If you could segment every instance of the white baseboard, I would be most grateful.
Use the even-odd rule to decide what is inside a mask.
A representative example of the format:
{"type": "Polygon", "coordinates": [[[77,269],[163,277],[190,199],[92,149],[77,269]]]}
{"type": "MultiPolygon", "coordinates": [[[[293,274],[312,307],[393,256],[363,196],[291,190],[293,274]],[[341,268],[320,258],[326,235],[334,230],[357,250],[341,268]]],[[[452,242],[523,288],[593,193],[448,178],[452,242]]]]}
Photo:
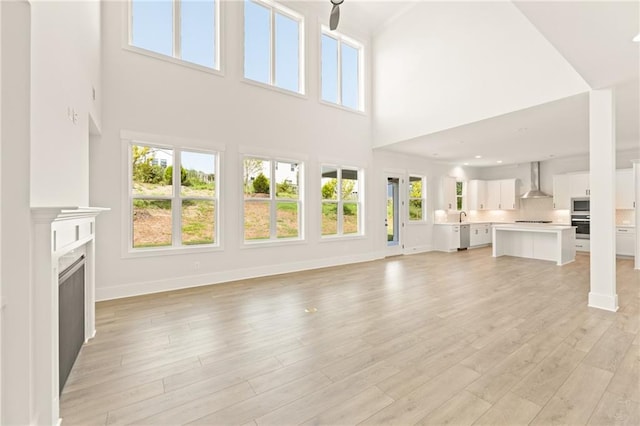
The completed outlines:
{"type": "Polygon", "coordinates": [[[96,288],[96,301],[102,301],[161,292],[228,282],[293,272],[372,261],[386,257],[383,251],[349,256],[319,259],[290,263],[232,270],[206,274],[185,276],[161,280],[147,281],[114,286],[96,288]]]}
{"type": "Polygon", "coordinates": [[[588,298],[588,306],[591,307],[605,310],[615,312],[618,310],[618,298],[617,294],[612,296],[608,295],[599,294],[590,292],[588,298]]]}
{"type": "Polygon", "coordinates": [[[406,255],[416,254],[421,253],[429,252],[433,250],[432,246],[430,245],[424,245],[420,246],[416,246],[403,249],[403,254],[406,255]]]}

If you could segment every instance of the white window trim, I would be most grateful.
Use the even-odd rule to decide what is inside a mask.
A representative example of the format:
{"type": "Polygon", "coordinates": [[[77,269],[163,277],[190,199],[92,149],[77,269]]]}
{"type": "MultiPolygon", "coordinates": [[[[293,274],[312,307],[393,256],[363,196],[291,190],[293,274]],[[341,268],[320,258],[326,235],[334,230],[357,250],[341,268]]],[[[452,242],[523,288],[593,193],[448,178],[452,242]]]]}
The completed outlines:
{"type": "Polygon", "coordinates": [[[262,247],[306,243],[305,232],[305,205],[304,201],[305,195],[305,161],[301,159],[288,157],[259,154],[241,153],[240,158],[240,173],[239,180],[241,188],[242,216],[240,223],[240,235],[243,242],[241,248],[262,247]],[[244,193],[244,160],[247,158],[257,159],[270,162],[270,196],[268,199],[262,198],[245,198],[244,193]],[[245,203],[248,201],[268,201],[270,206],[270,235],[269,239],[246,240],[244,236],[245,232],[244,217],[245,219],[245,203]],[[301,177],[298,183],[298,199],[280,199],[276,198],[275,164],[278,162],[297,163],[300,171],[301,177]],[[296,202],[298,205],[298,236],[289,238],[277,238],[277,211],[276,206],[278,202],[296,202]]]}
{"type": "Polygon", "coordinates": [[[242,81],[258,86],[275,90],[281,93],[292,94],[301,97],[306,98],[306,68],[305,19],[304,15],[271,0],[244,0],[250,1],[268,9],[269,9],[270,33],[270,50],[269,54],[270,62],[270,70],[269,83],[262,82],[250,79],[245,76],[245,56],[244,52],[245,44],[244,34],[245,18],[245,14],[244,1],[243,5],[242,36],[242,81]],[[299,26],[298,37],[298,91],[293,91],[282,87],[276,86],[275,49],[276,42],[275,37],[275,12],[293,20],[297,21],[299,26]]]}
{"type": "Polygon", "coordinates": [[[222,64],[223,60],[223,56],[221,39],[223,32],[223,24],[224,20],[220,18],[224,8],[222,0],[214,0],[215,13],[214,20],[214,32],[215,36],[214,45],[215,55],[213,68],[187,61],[180,58],[181,45],[180,32],[180,0],[173,0],[173,10],[174,14],[173,19],[173,55],[171,56],[145,49],[132,44],[133,13],[132,12],[132,0],[127,0],[124,9],[124,20],[125,24],[122,39],[122,46],[124,50],[139,54],[196,70],[219,76],[224,76],[224,72],[222,64]]]}
{"type": "Polygon", "coordinates": [[[204,148],[196,146],[208,143],[204,141],[199,141],[175,137],[161,136],[121,130],[122,150],[121,160],[125,164],[124,168],[126,172],[122,180],[122,197],[121,202],[122,222],[126,226],[122,226],[121,251],[123,258],[149,257],[163,255],[178,255],[194,253],[217,251],[223,251],[224,232],[220,224],[224,218],[220,206],[224,204],[222,186],[218,184],[223,175],[222,165],[225,147],[220,144],[214,144],[215,148],[204,148]],[[179,236],[181,232],[181,215],[179,203],[174,202],[175,197],[179,200],[186,199],[201,199],[197,197],[180,197],[179,188],[175,186],[178,174],[174,173],[173,178],[174,194],[170,197],[159,196],[137,197],[135,198],[155,199],[172,199],[172,218],[178,217],[180,220],[172,220],[172,245],[168,246],[143,248],[133,248],[133,236],[132,203],[133,198],[132,189],[131,149],[132,145],[150,146],[174,150],[174,171],[179,164],[175,159],[175,153],[184,151],[211,154],[216,155],[216,182],[214,198],[215,223],[214,234],[217,240],[212,244],[190,245],[182,245],[179,236]],[[175,246],[176,241],[181,244],[175,246]],[[171,140],[176,144],[170,144],[171,140]]]}
{"type": "Polygon", "coordinates": [[[322,182],[322,169],[325,167],[334,167],[339,171],[336,184],[337,192],[337,200],[324,200],[320,192],[320,227],[319,231],[321,241],[365,238],[364,217],[364,168],[355,166],[344,166],[326,163],[320,164],[320,185],[322,182]],[[356,170],[358,174],[358,201],[347,200],[346,203],[354,203],[358,205],[358,233],[343,234],[343,224],[344,214],[343,209],[344,201],[342,198],[341,189],[342,169],[356,170]],[[338,205],[337,212],[337,234],[322,235],[322,205],[326,203],[333,203],[338,205]]]}
{"type": "Polygon", "coordinates": [[[419,174],[410,173],[408,177],[407,194],[408,205],[407,206],[407,224],[422,224],[427,221],[426,206],[426,195],[427,181],[426,176],[419,174]],[[422,200],[422,219],[411,219],[409,211],[410,209],[410,202],[413,200],[422,200]],[[411,178],[420,178],[422,181],[422,191],[421,198],[411,198],[411,178]]]}
{"type": "Polygon", "coordinates": [[[345,111],[354,112],[366,115],[365,106],[365,86],[364,82],[365,78],[365,49],[364,44],[358,41],[353,38],[336,31],[332,31],[325,25],[320,24],[320,37],[318,37],[318,62],[319,66],[318,73],[318,83],[319,103],[329,106],[336,107],[345,111]],[[341,68],[342,54],[341,43],[358,50],[358,107],[354,109],[343,105],[342,102],[342,70],[341,68]],[[337,66],[337,96],[338,102],[335,103],[322,99],[322,35],[327,35],[337,41],[337,53],[338,57],[337,66]]]}

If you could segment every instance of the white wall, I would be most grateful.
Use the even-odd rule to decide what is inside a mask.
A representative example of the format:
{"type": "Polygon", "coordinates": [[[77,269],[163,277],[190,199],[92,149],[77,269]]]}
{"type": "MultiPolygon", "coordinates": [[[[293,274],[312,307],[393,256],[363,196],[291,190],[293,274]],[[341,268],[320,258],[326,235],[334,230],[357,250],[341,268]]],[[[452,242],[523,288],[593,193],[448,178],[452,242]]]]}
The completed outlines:
{"type": "MultiPolygon", "coordinates": [[[[103,89],[104,95],[102,136],[91,148],[91,204],[113,208],[111,212],[99,216],[97,226],[97,297],[101,299],[187,286],[373,258],[380,255],[371,230],[373,225],[369,214],[364,215],[366,237],[332,242],[320,241],[320,165],[323,161],[365,167],[365,208],[368,213],[378,201],[372,187],[371,117],[369,97],[370,87],[366,87],[366,114],[349,112],[319,103],[318,20],[328,18],[302,10],[304,3],[291,4],[306,16],[307,95],[303,97],[280,93],[242,81],[242,52],[243,2],[224,2],[223,64],[224,76],[218,76],[123,49],[125,2],[104,2],[103,7],[103,89]],[[221,188],[221,227],[224,250],[193,254],[134,258],[123,257],[128,219],[128,204],[123,197],[127,166],[123,158],[125,146],[119,137],[122,130],[197,140],[187,144],[198,149],[224,145],[221,188]],[[286,244],[275,247],[243,248],[242,227],[241,151],[270,153],[305,159],[306,187],[305,223],[306,241],[300,244],[286,244]]],[[[368,50],[369,40],[360,38],[368,50]]],[[[366,63],[367,81],[371,65],[366,63]]]]}
{"type": "Polygon", "coordinates": [[[33,207],[52,206],[87,206],[89,201],[89,137],[90,117],[99,128],[101,121],[100,94],[100,2],[93,0],[81,1],[32,1],[32,133],[32,148],[35,154],[31,160],[31,203],[33,207]],[[69,117],[69,111],[78,115],[76,124],[69,117]],[[93,101],[92,88],[96,89],[97,101],[93,101]]]}
{"type": "Polygon", "coordinates": [[[373,213],[374,221],[374,236],[380,250],[384,250],[387,236],[384,221],[386,213],[386,172],[393,172],[405,175],[408,179],[409,175],[425,176],[427,181],[426,192],[427,201],[426,208],[426,222],[412,222],[405,220],[406,225],[403,231],[402,242],[405,246],[403,252],[407,254],[431,250],[432,246],[433,224],[435,219],[434,212],[437,206],[442,176],[450,176],[465,180],[472,178],[474,170],[466,170],[457,166],[434,162],[428,159],[378,149],[374,151],[374,169],[376,176],[377,186],[375,190],[381,194],[380,202],[373,213]]]}
{"type": "Polygon", "coordinates": [[[401,141],[548,102],[587,91],[589,87],[579,75],[511,2],[418,2],[409,11],[396,19],[374,38],[374,114],[375,120],[374,144],[380,146],[401,141]]]}
{"type": "Polygon", "coordinates": [[[25,1],[4,2],[0,3],[1,15],[0,27],[1,37],[1,119],[0,176],[2,199],[0,210],[2,237],[1,243],[2,267],[0,283],[3,302],[5,306],[2,310],[2,348],[0,377],[2,382],[2,414],[0,424],[13,425],[31,424],[33,416],[33,408],[30,403],[33,381],[31,374],[31,357],[33,345],[31,334],[32,314],[31,303],[32,293],[30,274],[31,267],[30,254],[29,157],[29,116],[30,82],[29,57],[30,5],[25,1]]]}

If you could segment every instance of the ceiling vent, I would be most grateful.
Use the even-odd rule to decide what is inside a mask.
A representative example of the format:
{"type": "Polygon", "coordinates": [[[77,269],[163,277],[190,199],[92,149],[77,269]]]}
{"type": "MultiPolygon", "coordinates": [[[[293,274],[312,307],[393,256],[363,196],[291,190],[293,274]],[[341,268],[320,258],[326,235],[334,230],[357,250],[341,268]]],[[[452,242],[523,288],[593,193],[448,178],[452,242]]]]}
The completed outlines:
{"type": "Polygon", "coordinates": [[[540,190],[540,175],[539,171],[540,167],[540,162],[532,162],[530,168],[531,166],[531,189],[521,196],[522,200],[523,199],[550,198],[552,196],[545,193],[540,190]]]}

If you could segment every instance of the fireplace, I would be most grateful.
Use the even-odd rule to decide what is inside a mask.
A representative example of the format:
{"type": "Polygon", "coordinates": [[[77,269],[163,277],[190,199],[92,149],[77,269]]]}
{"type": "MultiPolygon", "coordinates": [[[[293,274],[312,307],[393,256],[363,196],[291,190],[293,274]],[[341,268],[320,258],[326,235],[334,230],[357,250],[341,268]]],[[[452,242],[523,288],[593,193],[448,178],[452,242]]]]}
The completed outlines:
{"type": "Polygon", "coordinates": [[[75,357],[80,346],[95,335],[95,219],[98,214],[109,209],[85,207],[75,208],[32,208],[33,269],[32,274],[34,287],[33,310],[35,318],[33,331],[34,353],[32,373],[35,393],[33,404],[37,409],[35,416],[38,424],[59,424],[59,395],[66,379],[65,370],[70,370],[74,361],[62,360],[63,352],[68,351],[75,357]],[[66,290],[70,290],[74,313],[66,319],[66,310],[67,296],[60,297],[66,290]],[[71,328],[75,330],[68,346],[61,347],[65,335],[71,328]],[[68,274],[71,280],[69,288],[65,279],[68,274]],[[80,284],[80,278],[84,278],[84,284],[80,284]],[[75,263],[81,257],[81,262],[75,263]],[[72,269],[67,268],[73,264],[72,269]]]}

